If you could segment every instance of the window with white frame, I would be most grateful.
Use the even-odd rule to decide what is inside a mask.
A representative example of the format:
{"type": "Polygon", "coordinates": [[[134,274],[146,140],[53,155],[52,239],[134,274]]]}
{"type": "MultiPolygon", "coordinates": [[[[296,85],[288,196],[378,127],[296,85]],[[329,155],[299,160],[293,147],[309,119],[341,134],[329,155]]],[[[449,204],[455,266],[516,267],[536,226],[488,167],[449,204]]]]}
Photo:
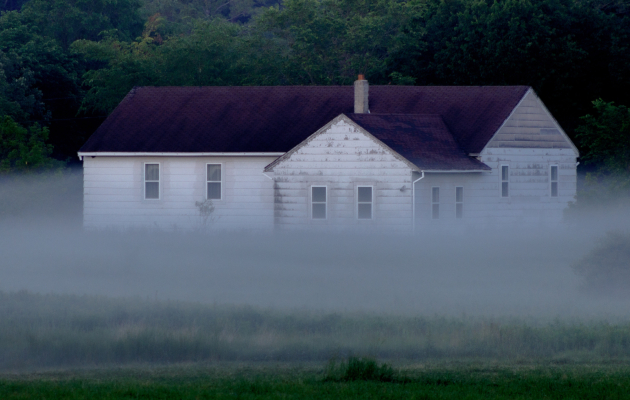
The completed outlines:
{"type": "Polygon", "coordinates": [[[463,218],[463,202],[464,196],[463,198],[464,192],[463,194],[464,188],[462,187],[456,187],[456,214],[456,218],[459,219],[463,218]]]}
{"type": "Polygon", "coordinates": [[[439,219],[440,206],[439,201],[440,201],[439,196],[439,187],[432,187],[432,219],[439,219]]]}
{"type": "Polygon", "coordinates": [[[372,219],[373,215],[372,213],[373,205],[373,188],[370,186],[357,186],[357,211],[358,219],[372,219]]]}
{"type": "Polygon", "coordinates": [[[207,164],[207,199],[216,200],[220,200],[222,197],[222,187],[221,164],[207,164]]]}
{"type": "Polygon", "coordinates": [[[154,199],[160,199],[160,164],[156,163],[144,163],[144,198],[153,200],[154,199]]]}
{"type": "Polygon", "coordinates": [[[313,219],[327,219],[327,186],[312,186],[311,201],[312,211],[311,215],[313,219]]]}
{"type": "Polygon", "coordinates": [[[501,165],[501,173],[500,171],[501,179],[501,197],[509,197],[509,166],[507,165],[501,165]]]}
{"type": "Polygon", "coordinates": [[[550,193],[551,197],[558,197],[558,167],[557,165],[553,165],[551,166],[550,167],[550,193]]]}

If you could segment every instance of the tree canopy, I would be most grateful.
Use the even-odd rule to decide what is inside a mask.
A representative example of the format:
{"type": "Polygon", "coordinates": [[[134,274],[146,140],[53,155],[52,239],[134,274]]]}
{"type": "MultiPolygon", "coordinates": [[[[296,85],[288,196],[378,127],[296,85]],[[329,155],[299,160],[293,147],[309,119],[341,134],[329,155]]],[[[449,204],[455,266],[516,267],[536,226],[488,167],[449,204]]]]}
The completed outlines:
{"type": "Polygon", "coordinates": [[[60,167],[60,162],[49,157],[52,151],[52,146],[45,143],[48,138],[48,129],[35,125],[27,129],[14,122],[9,116],[5,116],[0,122],[0,173],[13,172],[29,172],[60,167]]]}
{"type": "Polygon", "coordinates": [[[587,164],[596,165],[596,174],[614,178],[610,182],[620,189],[630,189],[630,109],[622,105],[617,106],[612,102],[606,102],[601,99],[594,101],[595,115],[589,114],[581,118],[584,123],[576,129],[576,135],[583,150],[582,158],[587,164]]]}
{"type": "MultiPolygon", "coordinates": [[[[599,165],[608,165],[595,144],[606,135],[594,128],[594,120],[579,118],[592,112],[592,101],[601,97],[601,104],[630,105],[630,3],[626,0],[212,0],[25,0],[13,0],[0,5],[0,116],[6,116],[27,130],[35,124],[50,131],[46,144],[54,146],[53,157],[59,160],[76,159],[76,151],[132,87],[140,85],[348,85],[362,72],[373,84],[438,85],[531,85],[590,161],[599,165]]],[[[609,115],[608,105],[597,112],[609,115]]]]}

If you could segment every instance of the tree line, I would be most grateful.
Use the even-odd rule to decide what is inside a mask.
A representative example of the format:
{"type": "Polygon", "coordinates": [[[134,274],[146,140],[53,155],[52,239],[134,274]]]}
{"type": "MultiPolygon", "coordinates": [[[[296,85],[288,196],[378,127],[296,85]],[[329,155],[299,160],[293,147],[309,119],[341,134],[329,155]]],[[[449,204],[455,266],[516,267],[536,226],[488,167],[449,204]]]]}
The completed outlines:
{"type": "Polygon", "coordinates": [[[76,160],[76,151],[134,85],[349,85],[362,72],[372,84],[413,85],[531,85],[578,146],[585,160],[597,171],[630,175],[629,142],[630,99],[630,1],[624,0],[92,0],[5,0],[0,9],[0,171],[31,169],[76,160]]]}

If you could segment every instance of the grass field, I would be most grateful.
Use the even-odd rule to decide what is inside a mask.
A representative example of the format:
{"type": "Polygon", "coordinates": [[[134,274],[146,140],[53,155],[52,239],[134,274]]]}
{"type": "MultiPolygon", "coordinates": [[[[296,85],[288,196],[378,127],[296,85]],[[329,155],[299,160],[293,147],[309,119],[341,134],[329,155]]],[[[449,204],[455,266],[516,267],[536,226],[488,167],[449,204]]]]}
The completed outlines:
{"type": "Polygon", "coordinates": [[[530,364],[517,366],[502,364],[425,364],[409,365],[395,369],[396,374],[404,379],[388,382],[362,380],[348,381],[328,381],[323,367],[265,363],[244,365],[243,364],[182,365],[159,368],[144,366],[12,375],[0,375],[0,398],[5,399],[237,399],[627,399],[630,392],[630,365],[568,365],[530,364]]]}
{"type": "Polygon", "coordinates": [[[630,299],[626,269],[630,258],[627,213],[612,212],[613,225],[600,218],[548,230],[428,232],[412,237],[358,235],[354,236],[283,233],[264,235],[243,233],[153,232],[141,229],[122,232],[80,230],[81,178],[78,174],[16,183],[13,188],[0,181],[0,399],[200,399],[204,398],[361,399],[630,399],[630,299]],[[382,364],[372,376],[349,374],[351,356],[370,357],[382,364]],[[602,260],[613,266],[612,272],[599,269],[602,260]]]}
{"type": "Polygon", "coordinates": [[[335,357],[346,357],[350,355],[371,356],[380,360],[413,363],[451,360],[498,361],[515,364],[535,362],[580,363],[624,362],[630,359],[630,322],[623,322],[521,318],[416,316],[358,313],[331,313],[308,311],[282,311],[244,306],[224,306],[182,302],[67,295],[43,295],[24,292],[0,293],[0,371],[27,371],[32,369],[138,363],[227,362],[316,362],[322,364],[335,357]]]}

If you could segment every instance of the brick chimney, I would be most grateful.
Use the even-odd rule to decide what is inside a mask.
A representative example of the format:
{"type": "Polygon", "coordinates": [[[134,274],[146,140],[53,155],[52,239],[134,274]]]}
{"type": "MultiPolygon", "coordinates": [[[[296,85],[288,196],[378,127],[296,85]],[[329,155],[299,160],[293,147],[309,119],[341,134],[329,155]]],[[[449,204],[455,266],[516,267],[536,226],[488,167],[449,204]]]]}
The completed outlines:
{"type": "Polygon", "coordinates": [[[358,79],[354,83],[354,113],[369,113],[369,106],[368,97],[369,85],[363,74],[359,74],[358,79]]]}

